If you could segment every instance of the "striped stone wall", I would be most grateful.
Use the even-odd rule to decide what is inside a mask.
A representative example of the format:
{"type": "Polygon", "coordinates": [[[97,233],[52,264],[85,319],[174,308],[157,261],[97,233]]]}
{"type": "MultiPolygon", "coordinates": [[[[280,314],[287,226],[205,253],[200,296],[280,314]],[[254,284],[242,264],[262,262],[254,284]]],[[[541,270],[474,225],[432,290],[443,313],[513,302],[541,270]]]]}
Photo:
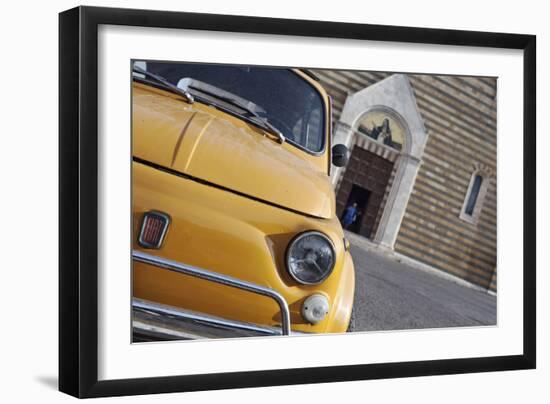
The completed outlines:
{"type": "MultiPolygon", "coordinates": [[[[496,128],[496,78],[419,75],[408,75],[429,136],[420,167],[404,216],[395,246],[396,251],[491,290],[496,290],[496,179],[490,180],[477,223],[471,223],[459,218],[474,168],[481,166],[496,174],[496,151],[497,147],[496,128]]],[[[337,123],[348,94],[356,92],[389,76],[388,73],[370,72],[313,70],[333,98],[333,121],[337,123]]]]}

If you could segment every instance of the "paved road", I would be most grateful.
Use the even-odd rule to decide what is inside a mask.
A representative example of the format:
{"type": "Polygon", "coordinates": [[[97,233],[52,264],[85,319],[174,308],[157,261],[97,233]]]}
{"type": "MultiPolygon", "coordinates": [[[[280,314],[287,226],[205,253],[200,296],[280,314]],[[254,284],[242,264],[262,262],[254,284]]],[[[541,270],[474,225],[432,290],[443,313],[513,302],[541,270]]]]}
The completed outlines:
{"type": "Polygon", "coordinates": [[[354,307],[356,308],[356,331],[391,330],[446,327],[492,325],[496,325],[496,297],[454,282],[431,273],[414,268],[387,258],[380,254],[352,245],[351,251],[356,269],[356,286],[354,307]]]}

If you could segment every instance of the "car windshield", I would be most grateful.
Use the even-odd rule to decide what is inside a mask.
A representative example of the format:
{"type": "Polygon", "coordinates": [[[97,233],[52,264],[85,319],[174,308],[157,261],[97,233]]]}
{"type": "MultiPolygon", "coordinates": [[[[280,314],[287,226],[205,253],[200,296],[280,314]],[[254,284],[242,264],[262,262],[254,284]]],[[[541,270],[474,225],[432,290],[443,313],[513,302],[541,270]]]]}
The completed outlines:
{"type": "Polygon", "coordinates": [[[153,62],[147,61],[145,65],[147,71],[161,76],[176,86],[182,78],[190,78],[207,83],[252,102],[265,110],[265,117],[269,123],[279,130],[289,142],[312,152],[319,152],[323,150],[324,144],[324,105],[320,93],[311,85],[296,73],[289,69],[242,66],[213,65],[182,63],[153,62]]]}

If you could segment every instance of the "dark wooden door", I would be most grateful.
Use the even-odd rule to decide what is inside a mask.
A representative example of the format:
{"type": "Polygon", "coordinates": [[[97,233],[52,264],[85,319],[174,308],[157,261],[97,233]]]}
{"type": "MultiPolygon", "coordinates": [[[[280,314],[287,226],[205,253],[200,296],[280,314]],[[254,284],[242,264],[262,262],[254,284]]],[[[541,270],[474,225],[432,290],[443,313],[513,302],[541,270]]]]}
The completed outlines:
{"type": "Polygon", "coordinates": [[[358,202],[357,197],[363,189],[368,192],[368,196],[365,206],[361,208],[361,215],[358,215],[357,222],[348,229],[369,238],[373,237],[376,231],[376,219],[380,210],[383,208],[382,204],[386,190],[393,168],[393,163],[367,150],[358,147],[354,147],[337,195],[337,210],[340,217],[346,207],[354,202],[358,202]]]}

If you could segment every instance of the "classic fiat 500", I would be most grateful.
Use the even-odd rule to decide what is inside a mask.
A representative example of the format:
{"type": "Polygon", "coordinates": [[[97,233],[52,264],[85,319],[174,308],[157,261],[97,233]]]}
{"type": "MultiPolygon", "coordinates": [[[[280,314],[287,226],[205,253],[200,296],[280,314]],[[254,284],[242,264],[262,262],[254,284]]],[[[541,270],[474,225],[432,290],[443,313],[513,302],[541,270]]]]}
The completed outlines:
{"type": "Polygon", "coordinates": [[[133,314],[134,341],[166,339],[204,338],[346,332],[353,326],[352,313],[355,277],[349,246],[335,212],[335,198],[330,179],[331,162],[338,167],[346,163],[348,152],[342,144],[331,147],[330,98],[310,72],[298,69],[288,69],[137,61],[133,66],[132,106],[133,314]]]}

